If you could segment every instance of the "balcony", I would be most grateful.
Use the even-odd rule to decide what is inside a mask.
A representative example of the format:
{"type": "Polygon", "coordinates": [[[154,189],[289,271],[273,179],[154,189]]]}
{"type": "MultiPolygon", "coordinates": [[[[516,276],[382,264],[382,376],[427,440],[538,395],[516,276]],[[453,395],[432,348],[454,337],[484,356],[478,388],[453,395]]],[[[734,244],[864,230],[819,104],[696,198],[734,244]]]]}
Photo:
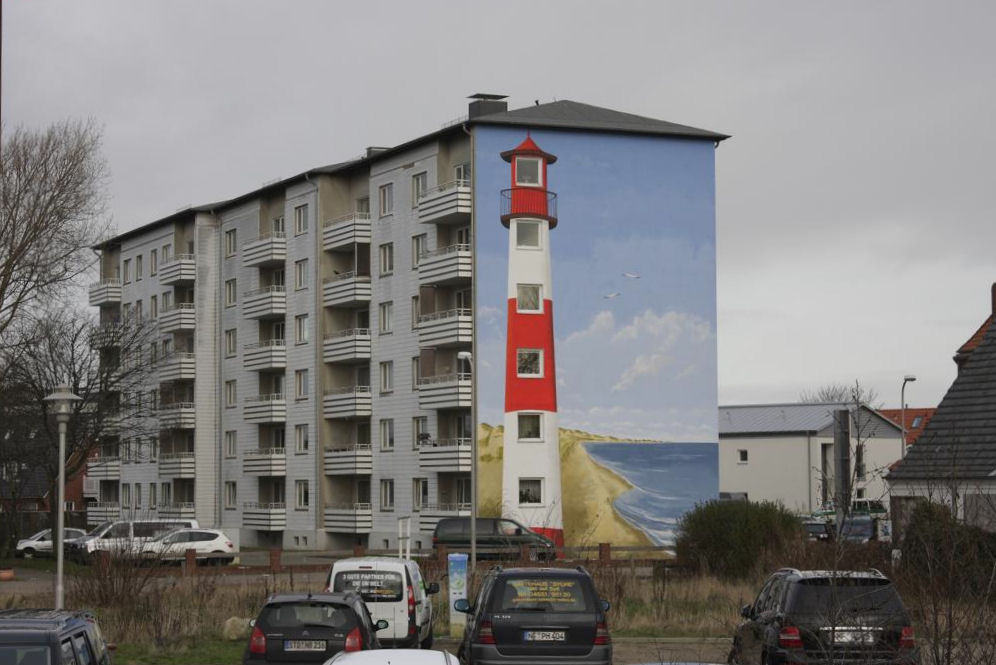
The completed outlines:
{"type": "Polygon", "coordinates": [[[471,245],[458,244],[423,253],[419,259],[418,274],[420,283],[424,285],[444,285],[471,280],[473,264],[471,245]]]}
{"type": "Polygon", "coordinates": [[[286,289],[284,285],[271,285],[243,293],[243,315],[247,318],[253,319],[282,318],[286,315],[286,289]]]}
{"type": "Polygon", "coordinates": [[[452,309],[419,316],[418,324],[419,346],[436,347],[442,347],[467,344],[472,343],[473,331],[473,313],[471,309],[452,309]]]}
{"type": "Polygon", "coordinates": [[[351,387],[334,388],[326,391],[323,400],[323,417],[328,419],[369,417],[372,413],[372,395],[370,386],[349,386],[351,387]]]}
{"type": "Polygon", "coordinates": [[[87,478],[97,481],[102,480],[120,480],[121,470],[121,461],[119,456],[109,456],[103,457],[92,458],[87,461],[86,472],[87,478]]]}
{"type": "Polygon", "coordinates": [[[193,402],[177,402],[175,403],[161,405],[158,411],[160,429],[195,429],[196,407],[193,402]]]}
{"type": "Polygon", "coordinates": [[[287,254],[286,249],[287,243],[285,233],[281,232],[273,232],[268,234],[264,234],[243,244],[241,249],[243,266],[250,267],[265,266],[285,263],[287,254]]]}
{"type": "Polygon", "coordinates": [[[120,346],[124,330],[123,325],[119,322],[112,322],[103,324],[93,329],[90,334],[90,347],[96,349],[103,349],[120,346]]]}
{"type": "Polygon", "coordinates": [[[159,333],[168,333],[180,331],[191,331],[195,329],[196,317],[195,305],[192,303],[177,303],[173,307],[161,309],[158,317],[159,333]]]}
{"type": "Polygon", "coordinates": [[[243,464],[243,472],[248,475],[263,476],[286,476],[286,449],[281,447],[249,451],[245,453],[243,464]]]}
{"type": "Polygon", "coordinates": [[[194,452],[189,451],[187,452],[177,452],[160,454],[158,466],[158,475],[163,478],[186,479],[194,479],[196,467],[194,452]]]}
{"type": "Polygon", "coordinates": [[[548,220],[550,230],[557,226],[557,194],[540,188],[524,187],[501,190],[500,211],[500,218],[504,226],[508,229],[510,220],[514,217],[523,217],[548,220]]]}
{"type": "Polygon", "coordinates": [[[113,304],[120,304],[122,296],[121,280],[118,278],[106,278],[90,285],[89,290],[89,306],[99,306],[113,304]]]}
{"type": "Polygon", "coordinates": [[[121,515],[121,508],[119,502],[94,502],[86,505],[86,517],[88,526],[95,526],[106,521],[114,521],[120,519],[121,515]]]}
{"type": "Polygon", "coordinates": [[[191,254],[183,254],[174,256],[171,260],[160,264],[158,274],[159,280],[162,285],[173,285],[191,283],[195,281],[196,271],[195,256],[191,254]]]}
{"type": "Polygon", "coordinates": [[[175,352],[159,360],[158,369],[160,382],[187,380],[194,380],[196,376],[196,365],[195,354],[187,352],[175,352]]]}
{"type": "Polygon", "coordinates": [[[371,356],[371,334],[368,328],[355,328],[331,333],[325,337],[323,345],[323,360],[327,363],[349,363],[369,360],[371,356]]]}
{"type": "Polygon", "coordinates": [[[172,520],[187,520],[196,518],[196,507],[194,502],[180,502],[178,503],[166,504],[158,506],[158,515],[159,519],[172,520]]]}
{"type": "Polygon", "coordinates": [[[346,503],[325,505],[323,513],[325,530],[330,531],[350,533],[367,533],[373,529],[372,508],[371,503],[346,503]]]}
{"type": "Polygon", "coordinates": [[[371,298],[372,289],[369,275],[359,275],[353,271],[349,271],[323,279],[323,305],[329,307],[355,307],[368,304],[371,298]]]}
{"type": "Polygon", "coordinates": [[[472,464],[472,438],[458,438],[456,439],[440,439],[420,446],[418,453],[420,468],[427,471],[442,472],[470,472],[472,464]]]}
{"type": "Polygon", "coordinates": [[[323,249],[327,251],[346,249],[357,243],[371,243],[371,227],[370,214],[357,212],[327,221],[323,226],[323,249]]]}
{"type": "Polygon", "coordinates": [[[418,381],[419,403],[419,408],[431,409],[470,408],[472,395],[472,383],[470,374],[450,374],[422,378],[418,381]]]}
{"type": "Polygon", "coordinates": [[[469,180],[459,180],[439,185],[434,188],[429,188],[418,201],[418,214],[419,222],[426,223],[448,224],[467,223],[472,210],[472,190],[469,180]]]}
{"type": "Polygon", "coordinates": [[[99,487],[100,483],[99,479],[93,478],[88,476],[84,476],[83,481],[83,498],[99,498],[99,487]]]}
{"type": "Polygon", "coordinates": [[[351,447],[327,448],[324,452],[324,475],[370,475],[372,471],[372,452],[370,444],[355,444],[351,447]]]}
{"type": "Polygon", "coordinates": [[[282,339],[273,339],[244,345],[244,368],[251,371],[279,370],[286,369],[286,342],[282,339]]]}
{"type": "Polygon", "coordinates": [[[429,504],[421,506],[418,511],[419,520],[418,525],[419,530],[424,531],[433,532],[439,520],[448,517],[469,517],[471,514],[471,507],[469,503],[459,503],[457,504],[429,504]]]}
{"type": "Polygon", "coordinates": [[[245,398],[243,415],[245,420],[252,423],[280,423],[286,421],[286,402],[285,395],[280,393],[245,398]]]}
{"type": "Polygon", "coordinates": [[[243,527],[248,528],[267,531],[283,531],[286,526],[286,504],[282,502],[270,503],[247,502],[243,504],[243,527]]]}

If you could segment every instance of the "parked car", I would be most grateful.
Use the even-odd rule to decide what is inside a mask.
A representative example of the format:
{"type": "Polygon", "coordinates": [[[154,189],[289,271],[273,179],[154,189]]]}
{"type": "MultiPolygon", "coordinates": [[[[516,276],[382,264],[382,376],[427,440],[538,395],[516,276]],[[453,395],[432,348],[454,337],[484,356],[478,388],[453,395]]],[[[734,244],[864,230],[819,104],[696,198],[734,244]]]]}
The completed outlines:
{"type": "Polygon", "coordinates": [[[198,528],[199,524],[194,518],[184,520],[127,520],[101,523],[85,536],[67,543],[66,553],[69,558],[81,563],[87,563],[97,551],[105,551],[114,556],[139,556],[146,542],[167,532],[179,528],[198,528]]]}
{"type": "Polygon", "coordinates": [[[354,592],[341,593],[296,593],[274,594],[267,599],[258,616],[252,623],[252,631],[243,659],[243,665],[257,665],[292,662],[298,665],[320,665],[340,651],[357,651],[381,648],[375,632],[387,627],[386,621],[373,621],[360,595],[354,592]]]}
{"type": "Polygon", "coordinates": [[[786,663],[885,663],[901,665],[914,665],[920,661],[910,616],[891,581],[879,571],[802,571],[786,567],[776,572],[767,580],[753,603],[742,608],[743,619],[734,636],[729,663],[745,665],[770,665],[786,663]]]}
{"type": "Polygon", "coordinates": [[[833,525],[824,520],[818,519],[803,519],[802,524],[808,538],[812,540],[826,541],[832,539],[833,535],[833,525]]]}
{"type": "Polygon", "coordinates": [[[341,652],[327,661],[324,665],[458,665],[459,661],[454,655],[446,651],[407,649],[392,649],[352,652],[341,652]]]}
{"type": "Polygon", "coordinates": [[[578,663],[609,665],[612,661],[612,646],[606,615],[610,603],[600,599],[590,574],[582,567],[574,569],[542,568],[509,568],[494,567],[486,574],[474,602],[462,598],[454,603],[454,610],[468,614],[464,635],[457,656],[466,665],[508,663],[521,665],[551,663],[578,663]]]}
{"type": "Polygon", "coordinates": [[[434,620],[431,602],[428,596],[439,591],[438,583],[425,584],[424,578],[417,563],[407,559],[383,557],[356,557],[337,561],[331,566],[326,581],[326,591],[331,592],[355,591],[360,593],[374,620],[385,620],[389,626],[377,637],[384,646],[414,647],[431,648],[433,641],[434,620]]]}
{"type": "Polygon", "coordinates": [[[165,533],[144,543],[142,547],[142,556],[162,562],[178,562],[184,560],[187,549],[194,549],[197,563],[213,565],[226,565],[233,562],[237,551],[231,539],[220,530],[201,528],[179,528],[165,533]]]}
{"type": "Polygon", "coordinates": [[[41,609],[0,609],[0,663],[16,665],[53,665],[68,663],[85,663],[93,665],[109,665],[112,646],[105,642],[98,625],[96,617],[89,612],[41,609]]]}
{"type": "MultiPolygon", "coordinates": [[[[555,544],[547,538],[532,531],[527,527],[511,519],[477,518],[476,527],[477,554],[479,559],[519,559],[523,545],[527,546],[530,560],[551,561],[556,558],[555,544]]],[[[449,551],[470,551],[470,535],[471,518],[467,517],[442,518],[437,523],[433,536],[433,548],[445,545],[449,551]]]]}
{"type": "MultiPolygon", "coordinates": [[[[28,559],[38,556],[52,556],[53,552],[52,529],[45,529],[27,538],[19,540],[16,545],[15,557],[28,559]]],[[[84,530],[72,528],[65,528],[63,531],[63,544],[71,539],[75,539],[84,536],[86,532],[84,530]]]]}

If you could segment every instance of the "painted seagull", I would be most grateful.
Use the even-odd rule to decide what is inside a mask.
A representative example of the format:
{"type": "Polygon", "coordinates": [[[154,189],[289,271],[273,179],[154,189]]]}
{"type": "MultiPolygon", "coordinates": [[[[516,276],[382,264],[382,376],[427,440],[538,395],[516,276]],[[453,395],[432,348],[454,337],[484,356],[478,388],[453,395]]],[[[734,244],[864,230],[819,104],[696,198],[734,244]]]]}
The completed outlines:
{"type": "Polygon", "coordinates": [[[612,292],[614,293],[610,293],[603,296],[604,299],[612,299],[622,295],[620,292],[612,292]]]}
{"type": "Polygon", "coordinates": [[[639,274],[635,273],[627,272],[623,272],[622,275],[630,279],[640,279],[641,277],[639,274]]]}

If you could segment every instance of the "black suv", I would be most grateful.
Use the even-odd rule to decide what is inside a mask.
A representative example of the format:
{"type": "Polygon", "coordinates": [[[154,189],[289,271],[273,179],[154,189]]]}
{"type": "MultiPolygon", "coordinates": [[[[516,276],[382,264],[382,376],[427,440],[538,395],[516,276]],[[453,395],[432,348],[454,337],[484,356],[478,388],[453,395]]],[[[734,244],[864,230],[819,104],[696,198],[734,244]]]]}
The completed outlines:
{"type": "Polygon", "coordinates": [[[786,663],[865,663],[910,665],[920,662],[909,614],[892,582],[879,571],[802,571],[786,567],[776,572],[766,581],[754,603],[743,607],[741,613],[743,620],[736,630],[729,659],[730,664],[755,665],[780,665],[786,663]]]}
{"type": "MultiPolygon", "coordinates": [[[[551,561],[556,558],[555,544],[549,539],[510,519],[477,518],[476,529],[477,552],[479,559],[519,559],[522,545],[528,546],[530,560],[551,561]]],[[[469,551],[471,518],[467,517],[441,518],[436,526],[433,536],[433,548],[444,545],[451,551],[469,551]]]]}
{"type": "Polygon", "coordinates": [[[381,648],[375,632],[387,627],[388,623],[382,619],[374,624],[360,595],[351,591],[339,593],[293,593],[273,594],[267,600],[252,625],[253,629],[243,659],[244,665],[293,662],[299,665],[315,664],[320,665],[337,653],[381,648]]]}
{"type": "Polygon", "coordinates": [[[90,612],[41,609],[9,609],[0,611],[0,663],[22,665],[75,665],[79,664],[110,665],[109,646],[105,643],[94,615],[90,612]]]}
{"type": "Polygon", "coordinates": [[[456,600],[454,609],[468,614],[464,635],[457,654],[464,665],[575,663],[610,665],[612,658],[612,648],[606,615],[610,605],[598,596],[592,578],[585,569],[529,568],[504,569],[497,567],[491,569],[483,579],[476,600],[472,605],[467,599],[456,600]]]}

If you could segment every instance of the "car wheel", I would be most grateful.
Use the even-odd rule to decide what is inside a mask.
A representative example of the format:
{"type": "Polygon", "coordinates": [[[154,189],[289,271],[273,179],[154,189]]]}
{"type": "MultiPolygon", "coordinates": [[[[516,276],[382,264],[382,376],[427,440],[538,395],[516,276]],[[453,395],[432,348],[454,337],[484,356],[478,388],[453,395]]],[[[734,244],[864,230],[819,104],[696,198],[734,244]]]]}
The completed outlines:
{"type": "Polygon", "coordinates": [[[28,559],[34,558],[36,554],[35,550],[32,548],[25,548],[23,551],[23,558],[28,559]]]}
{"type": "MultiPolygon", "coordinates": [[[[215,556],[207,560],[210,565],[219,567],[223,565],[228,561],[220,557],[215,556]]],[[[224,554],[224,552],[220,551],[215,551],[210,554],[219,555],[224,554]]]]}

